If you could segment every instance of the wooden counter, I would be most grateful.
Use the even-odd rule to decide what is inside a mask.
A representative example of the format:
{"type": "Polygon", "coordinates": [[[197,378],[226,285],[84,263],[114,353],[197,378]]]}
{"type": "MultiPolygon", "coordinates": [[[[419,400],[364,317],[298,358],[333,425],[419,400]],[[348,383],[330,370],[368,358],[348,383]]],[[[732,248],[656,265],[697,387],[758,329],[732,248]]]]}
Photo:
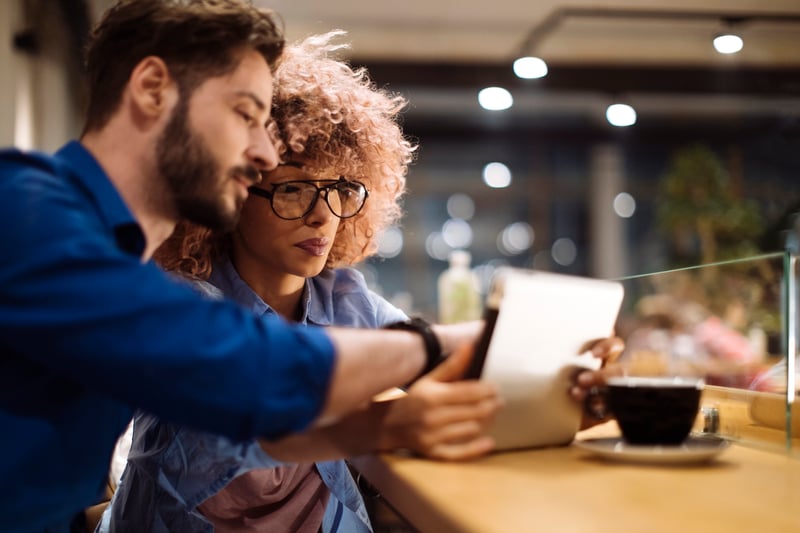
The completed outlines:
{"type": "MultiPolygon", "coordinates": [[[[401,516],[422,533],[602,532],[675,532],[680,531],[729,532],[736,531],[800,532],[800,461],[788,456],[733,444],[711,463],[691,466],[646,465],[608,462],[574,446],[495,454],[473,462],[446,463],[389,454],[359,457],[352,462],[401,516]]],[[[611,422],[578,434],[578,439],[618,435],[616,424],[611,422]]]]}

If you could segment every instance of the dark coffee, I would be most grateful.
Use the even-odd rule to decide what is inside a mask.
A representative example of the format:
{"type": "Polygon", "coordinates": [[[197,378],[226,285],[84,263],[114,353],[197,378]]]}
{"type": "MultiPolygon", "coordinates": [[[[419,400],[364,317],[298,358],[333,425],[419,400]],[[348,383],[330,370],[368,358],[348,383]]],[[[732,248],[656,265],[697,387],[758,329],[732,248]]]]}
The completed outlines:
{"type": "Polygon", "coordinates": [[[619,424],[624,440],[630,444],[663,445],[677,445],[685,440],[693,427],[698,411],[703,384],[702,380],[688,378],[658,377],[620,377],[608,379],[608,406],[619,424]]]}

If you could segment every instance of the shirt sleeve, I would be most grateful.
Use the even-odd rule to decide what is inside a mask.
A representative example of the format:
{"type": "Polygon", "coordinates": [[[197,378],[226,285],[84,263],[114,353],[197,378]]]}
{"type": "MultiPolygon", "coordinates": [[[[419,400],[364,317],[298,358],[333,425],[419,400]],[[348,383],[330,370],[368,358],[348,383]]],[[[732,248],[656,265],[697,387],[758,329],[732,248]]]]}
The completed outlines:
{"type": "Polygon", "coordinates": [[[303,429],[318,415],[324,403],[335,358],[332,342],[321,329],[293,326],[276,317],[259,318],[229,301],[207,301],[190,288],[172,280],[153,263],[142,264],[138,258],[118,248],[113,229],[86,205],[86,199],[53,179],[41,180],[42,186],[19,187],[20,180],[4,177],[0,192],[0,254],[0,337],[5,354],[0,365],[1,382],[22,381],[31,386],[31,398],[39,388],[44,395],[55,386],[82,386],[161,416],[166,420],[237,438],[260,436],[272,438],[303,429]]]}
{"type": "Polygon", "coordinates": [[[395,322],[406,320],[408,317],[406,313],[389,302],[386,299],[370,290],[368,293],[369,297],[372,301],[376,311],[376,320],[379,326],[383,326],[395,322]]]}
{"type": "Polygon", "coordinates": [[[330,302],[331,314],[329,318],[332,324],[342,326],[352,327],[379,328],[387,324],[407,319],[407,314],[369,288],[362,273],[354,268],[346,267],[323,272],[323,274],[314,278],[317,293],[330,302]]]}

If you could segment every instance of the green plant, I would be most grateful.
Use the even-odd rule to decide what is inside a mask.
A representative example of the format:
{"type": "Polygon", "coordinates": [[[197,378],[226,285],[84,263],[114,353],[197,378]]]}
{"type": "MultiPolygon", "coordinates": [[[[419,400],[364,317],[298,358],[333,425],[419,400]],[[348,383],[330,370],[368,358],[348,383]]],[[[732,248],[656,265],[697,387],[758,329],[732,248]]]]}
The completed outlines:
{"type": "Polygon", "coordinates": [[[659,227],[667,236],[672,246],[672,260],[678,265],[704,264],[722,260],[741,258],[758,253],[757,238],[762,234],[764,224],[756,202],[739,197],[732,192],[729,173],[720,158],[707,146],[699,144],[680,149],[673,157],[670,168],[662,180],[660,193],[657,202],[657,220],[659,227]]]}

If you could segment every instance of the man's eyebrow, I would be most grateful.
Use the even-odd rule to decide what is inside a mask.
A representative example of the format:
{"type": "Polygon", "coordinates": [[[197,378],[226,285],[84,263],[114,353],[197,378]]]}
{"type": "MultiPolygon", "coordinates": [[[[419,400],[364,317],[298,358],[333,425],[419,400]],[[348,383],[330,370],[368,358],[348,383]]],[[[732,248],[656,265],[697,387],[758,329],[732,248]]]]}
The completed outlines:
{"type": "Polygon", "coordinates": [[[265,103],[254,93],[250,91],[237,91],[235,94],[238,96],[242,96],[251,99],[258,108],[262,111],[266,109],[265,103]]]}

